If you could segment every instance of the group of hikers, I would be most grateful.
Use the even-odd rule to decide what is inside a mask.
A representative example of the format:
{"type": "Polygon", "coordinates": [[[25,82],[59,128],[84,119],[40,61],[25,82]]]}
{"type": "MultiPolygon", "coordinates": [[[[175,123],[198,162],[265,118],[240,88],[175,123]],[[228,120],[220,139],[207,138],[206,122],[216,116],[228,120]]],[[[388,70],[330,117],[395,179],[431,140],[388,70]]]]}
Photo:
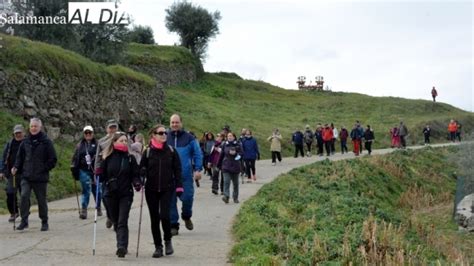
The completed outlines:
{"type": "Polygon", "coordinates": [[[365,130],[358,120],[357,121],[349,132],[344,125],[338,130],[333,123],[327,124],[317,124],[316,128],[313,132],[308,124],[306,125],[304,133],[297,129],[293,134],[291,140],[295,148],[294,157],[297,158],[299,154],[304,158],[304,145],[306,145],[306,156],[312,156],[312,151],[313,141],[315,144],[317,149],[316,154],[323,157],[325,149],[327,156],[334,155],[336,151],[335,145],[337,140],[340,140],[341,153],[348,152],[347,142],[349,138],[352,140],[353,146],[353,152],[357,157],[362,151],[362,143],[364,143],[366,149],[370,155],[372,151],[372,144],[375,139],[374,131],[369,124],[365,130]]]}
{"type": "MultiPolygon", "coordinates": [[[[211,193],[222,196],[222,200],[228,205],[231,196],[230,187],[232,182],[232,201],[239,204],[239,177],[246,178],[248,183],[256,182],[256,160],[260,159],[259,147],[250,129],[242,129],[238,137],[226,124],[219,133],[205,132],[199,141],[192,132],[184,131],[180,114],[172,114],[169,127],[159,124],[153,126],[148,133],[149,142],[145,143],[145,136],[137,132],[137,126],[131,125],[126,132],[119,131],[119,123],[113,119],[106,122],[106,135],[100,139],[95,138],[93,126],[87,125],[82,129],[83,137],[76,146],[71,162],[71,172],[74,179],[80,182],[82,188],[79,219],[87,219],[87,210],[92,192],[95,202],[95,220],[103,214],[101,206],[105,207],[107,229],[113,227],[116,234],[116,255],[123,258],[128,252],[128,219],[135,191],[145,198],[148,206],[155,249],[152,257],[157,258],[173,254],[172,237],[179,234],[180,224],[180,216],[187,230],[193,230],[194,226],[192,220],[195,182],[198,187],[202,171],[210,176],[212,183],[211,193]],[[178,212],[178,198],[182,204],[181,213],[178,212]]],[[[0,166],[0,177],[8,180],[6,189],[8,209],[11,215],[8,222],[15,222],[18,216],[22,220],[16,230],[23,230],[29,227],[30,203],[31,190],[35,192],[41,223],[41,231],[49,231],[47,198],[46,194],[50,171],[56,166],[57,156],[52,142],[42,130],[43,126],[41,119],[31,118],[27,135],[22,125],[16,125],[13,129],[13,137],[5,146],[0,166]],[[20,193],[20,206],[16,199],[20,193]]],[[[339,130],[332,124],[318,124],[313,132],[308,124],[303,132],[296,130],[292,135],[291,141],[295,146],[294,158],[300,154],[304,158],[304,146],[306,146],[306,156],[311,156],[314,141],[319,156],[335,154],[336,141],[340,140],[341,154],[348,153],[347,141],[350,137],[353,144],[353,152],[357,157],[362,151],[362,142],[370,156],[375,138],[373,129],[368,124],[365,128],[357,121],[349,132],[343,125],[339,130]]],[[[283,137],[276,127],[269,137],[272,165],[282,161],[282,153],[283,137]]],[[[392,147],[405,148],[408,129],[401,121],[399,125],[391,129],[392,147]]],[[[460,139],[461,124],[452,119],[448,126],[450,140],[460,139]]],[[[423,130],[426,145],[430,143],[431,130],[428,124],[423,130]]]]}

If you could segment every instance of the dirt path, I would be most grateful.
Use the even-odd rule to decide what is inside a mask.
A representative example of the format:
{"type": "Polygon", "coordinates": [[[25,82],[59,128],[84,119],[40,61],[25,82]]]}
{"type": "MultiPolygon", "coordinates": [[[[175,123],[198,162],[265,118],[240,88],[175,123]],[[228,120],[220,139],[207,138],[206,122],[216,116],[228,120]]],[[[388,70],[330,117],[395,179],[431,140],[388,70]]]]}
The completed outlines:
{"type": "MultiPolygon", "coordinates": [[[[140,194],[136,193],[130,214],[129,225],[129,254],[123,259],[118,259],[115,254],[115,235],[113,231],[105,228],[105,217],[99,217],[97,229],[97,242],[96,255],[92,257],[93,227],[93,209],[89,209],[88,220],[79,220],[76,207],[77,203],[75,197],[65,199],[49,203],[49,219],[50,230],[46,232],[40,232],[40,221],[37,215],[36,206],[32,207],[32,213],[29,218],[29,228],[22,232],[13,230],[13,224],[7,222],[9,215],[0,215],[0,264],[19,265],[89,265],[93,264],[100,265],[137,263],[145,265],[158,263],[162,265],[227,265],[227,255],[232,246],[231,228],[233,219],[237,213],[241,204],[255,194],[265,184],[272,181],[277,176],[294,168],[328,158],[314,156],[310,158],[284,158],[282,163],[272,167],[270,160],[262,160],[257,162],[257,183],[246,183],[240,186],[240,204],[224,204],[220,196],[211,194],[211,183],[208,177],[203,177],[200,188],[196,188],[193,222],[195,230],[189,231],[182,227],[179,235],[173,238],[175,253],[171,256],[167,256],[157,259],[151,258],[154,248],[151,232],[148,210],[144,201],[139,257],[135,258],[137,240],[140,194]]],[[[328,159],[335,160],[350,159],[356,157],[351,153],[342,155],[338,153],[328,159]]],[[[374,150],[373,155],[390,153],[393,149],[374,150]]]]}

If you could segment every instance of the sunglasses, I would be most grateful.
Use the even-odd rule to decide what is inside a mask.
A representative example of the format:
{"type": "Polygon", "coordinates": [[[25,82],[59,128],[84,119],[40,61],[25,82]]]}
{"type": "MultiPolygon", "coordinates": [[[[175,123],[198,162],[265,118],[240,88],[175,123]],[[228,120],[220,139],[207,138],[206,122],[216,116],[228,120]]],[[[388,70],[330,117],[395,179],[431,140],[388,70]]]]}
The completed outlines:
{"type": "Polygon", "coordinates": [[[167,135],[167,132],[165,131],[161,131],[157,132],[154,132],[155,135],[161,135],[159,136],[167,135]]]}
{"type": "Polygon", "coordinates": [[[84,134],[92,134],[92,131],[85,131],[84,134]]]}

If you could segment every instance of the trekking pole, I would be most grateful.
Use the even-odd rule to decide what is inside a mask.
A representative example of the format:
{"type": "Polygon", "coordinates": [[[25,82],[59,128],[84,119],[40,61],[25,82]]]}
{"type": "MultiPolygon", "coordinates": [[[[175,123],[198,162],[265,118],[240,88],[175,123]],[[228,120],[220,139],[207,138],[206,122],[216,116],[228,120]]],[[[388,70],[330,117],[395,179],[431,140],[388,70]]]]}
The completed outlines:
{"type": "Polygon", "coordinates": [[[16,202],[17,198],[16,191],[16,175],[14,175],[12,176],[13,180],[13,190],[14,194],[13,205],[14,214],[13,218],[13,230],[16,231],[16,214],[17,216],[16,209],[16,202]]]}
{"type": "Polygon", "coordinates": [[[142,212],[143,203],[144,193],[144,187],[142,187],[141,194],[140,212],[139,216],[139,220],[138,237],[137,244],[136,257],[138,257],[139,250],[140,234],[141,230],[142,212]]]}
{"type": "Polygon", "coordinates": [[[93,239],[93,256],[95,256],[96,242],[97,220],[98,214],[98,209],[100,206],[99,192],[100,182],[99,183],[100,176],[96,176],[96,205],[94,218],[94,222],[93,239]]]}
{"type": "Polygon", "coordinates": [[[81,215],[80,208],[79,200],[78,196],[77,187],[77,180],[74,179],[74,188],[76,196],[77,203],[78,209],[78,214],[81,215]]]}

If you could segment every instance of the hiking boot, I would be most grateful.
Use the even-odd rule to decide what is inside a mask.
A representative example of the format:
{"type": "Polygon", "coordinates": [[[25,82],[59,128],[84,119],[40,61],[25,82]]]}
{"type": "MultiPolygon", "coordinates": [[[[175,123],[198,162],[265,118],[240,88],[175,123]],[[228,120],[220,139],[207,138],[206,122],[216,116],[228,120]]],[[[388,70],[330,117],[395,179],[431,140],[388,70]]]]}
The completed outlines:
{"type": "Polygon", "coordinates": [[[256,180],[256,175],[253,175],[252,178],[255,183],[256,180]]]}
{"type": "Polygon", "coordinates": [[[222,199],[226,204],[229,203],[229,197],[225,196],[223,196],[222,199]]]}
{"type": "Polygon", "coordinates": [[[127,249],[123,247],[119,247],[116,252],[116,255],[120,258],[126,257],[124,256],[128,253],[127,249]]]}
{"type": "Polygon", "coordinates": [[[247,179],[247,183],[252,183],[252,179],[248,178],[250,179],[247,179]]]}
{"type": "Polygon", "coordinates": [[[212,193],[216,195],[218,195],[218,191],[216,190],[212,190],[212,193]]]}
{"type": "Polygon", "coordinates": [[[43,222],[40,230],[43,231],[48,231],[49,230],[49,226],[47,222],[43,222]]]}
{"type": "Polygon", "coordinates": [[[22,220],[20,224],[16,229],[17,230],[21,231],[25,229],[26,228],[28,228],[28,223],[29,222],[25,221],[22,220]]]}
{"type": "Polygon", "coordinates": [[[8,220],[8,222],[14,222],[15,221],[18,216],[19,218],[19,214],[17,212],[16,214],[12,214],[8,220]]]}
{"type": "Polygon", "coordinates": [[[112,227],[113,223],[112,222],[109,218],[107,218],[106,223],[106,228],[108,228],[108,229],[112,227]]]}
{"type": "Polygon", "coordinates": [[[185,227],[189,230],[193,230],[194,226],[193,228],[193,224],[191,220],[192,219],[184,219],[185,223],[185,227]]]}
{"type": "Polygon", "coordinates": [[[239,203],[239,200],[237,199],[232,200],[235,202],[233,203],[239,203]]]}
{"type": "Polygon", "coordinates": [[[272,166],[275,166],[276,164],[276,162],[274,162],[273,161],[272,166]]]}
{"type": "Polygon", "coordinates": [[[84,209],[81,209],[79,217],[81,219],[87,219],[87,209],[83,208],[84,209]]]}
{"type": "Polygon", "coordinates": [[[171,228],[171,235],[174,236],[178,235],[179,233],[179,229],[177,228],[171,228]]]}
{"type": "Polygon", "coordinates": [[[97,212],[97,216],[102,216],[103,215],[100,207],[99,209],[98,207],[97,212]]]}
{"type": "Polygon", "coordinates": [[[173,249],[171,240],[167,241],[165,241],[165,253],[166,255],[170,255],[174,253],[174,250],[173,249]]]}
{"type": "Polygon", "coordinates": [[[159,258],[163,256],[163,248],[164,247],[160,246],[156,248],[152,256],[154,258],[159,258]]]}

